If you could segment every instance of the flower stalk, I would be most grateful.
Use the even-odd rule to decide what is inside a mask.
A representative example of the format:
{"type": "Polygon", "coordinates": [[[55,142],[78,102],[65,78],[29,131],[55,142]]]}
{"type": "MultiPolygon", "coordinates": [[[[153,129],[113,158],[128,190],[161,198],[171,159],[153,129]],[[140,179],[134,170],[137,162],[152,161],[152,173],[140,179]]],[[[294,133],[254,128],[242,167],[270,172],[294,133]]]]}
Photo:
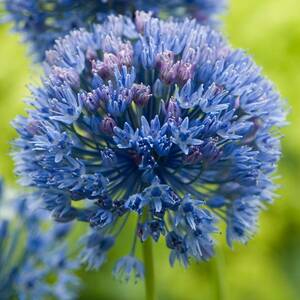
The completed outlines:
{"type": "Polygon", "coordinates": [[[153,239],[149,238],[142,244],[143,246],[143,255],[144,259],[145,275],[145,295],[146,295],[145,299],[148,300],[155,300],[155,289],[154,272],[153,255],[152,244],[152,240],[153,239]]]}
{"type": "MultiPolygon", "coordinates": [[[[144,266],[145,272],[144,270],[145,298],[147,300],[155,300],[155,285],[154,272],[153,251],[152,242],[152,238],[147,238],[142,244],[143,258],[144,262],[144,266]]],[[[148,210],[144,209],[142,216],[142,221],[143,223],[147,221],[148,214],[148,210]]]]}
{"type": "Polygon", "coordinates": [[[223,250],[219,245],[217,248],[216,246],[216,256],[214,260],[214,268],[215,286],[216,292],[215,299],[218,300],[225,300],[227,299],[226,286],[224,278],[224,272],[225,266],[223,250]]]}

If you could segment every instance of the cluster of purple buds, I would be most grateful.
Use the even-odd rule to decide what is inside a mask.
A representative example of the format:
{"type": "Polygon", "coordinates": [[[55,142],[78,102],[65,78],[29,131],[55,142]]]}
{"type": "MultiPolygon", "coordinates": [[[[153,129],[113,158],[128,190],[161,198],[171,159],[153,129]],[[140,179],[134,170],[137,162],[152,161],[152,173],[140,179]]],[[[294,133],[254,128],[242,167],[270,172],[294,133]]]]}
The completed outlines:
{"type": "Polygon", "coordinates": [[[160,75],[161,80],[167,85],[172,84],[177,84],[183,86],[187,81],[193,77],[193,69],[194,67],[192,63],[185,61],[181,60],[174,62],[175,53],[171,51],[166,51],[156,56],[156,67],[160,75]]]}

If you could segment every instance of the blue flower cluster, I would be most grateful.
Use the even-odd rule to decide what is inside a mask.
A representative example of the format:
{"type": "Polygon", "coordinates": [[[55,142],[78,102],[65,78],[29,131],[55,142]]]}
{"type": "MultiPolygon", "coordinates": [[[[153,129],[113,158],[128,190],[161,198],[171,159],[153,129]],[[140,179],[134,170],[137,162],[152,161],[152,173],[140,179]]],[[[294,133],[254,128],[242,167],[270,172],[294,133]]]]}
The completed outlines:
{"type": "Polygon", "coordinates": [[[15,31],[22,33],[25,41],[30,43],[32,52],[36,55],[36,60],[43,60],[45,51],[49,49],[57,38],[63,36],[73,29],[88,26],[103,19],[104,16],[110,13],[133,15],[133,12],[137,9],[149,11],[162,16],[173,16],[180,17],[188,15],[198,19],[203,24],[211,24],[216,23],[218,14],[225,10],[226,4],[226,0],[195,0],[191,1],[175,0],[171,1],[143,0],[57,0],[50,1],[44,0],[0,0],[4,5],[7,12],[4,20],[13,22],[15,31]]]}
{"type": "MultiPolygon", "coordinates": [[[[94,26],[92,31],[78,30],[57,41],[53,49],[46,53],[45,75],[41,86],[32,88],[31,108],[27,117],[19,117],[14,124],[21,137],[15,142],[17,171],[23,184],[37,188],[42,195],[45,204],[56,220],[66,222],[76,219],[90,224],[93,232],[85,238],[86,249],[82,256],[90,268],[99,267],[106,259],[106,254],[113,245],[115,239],[125,226],[129,217],[135,215],[137,219],[137,230],[133,234],[143,242],[149,238],[155,241],[163,237],[170,252],[171,266],[176,260],[187,266],[189,259],[208,260],[213,254],[213,234],[218,231],[217,220],[226,222],[228,245],[232,245],[233,241],[247,242],[255,230],[258,213],[272,199],[275,186],[272,182],[272,176],[280,156],[280,127],[286,122],[283,103],[273,86],[261,73],[250,57],[240,50],[233,49],[219,33],[192,20],[176,21],[162,21],[144,13],[138,13],[134,22],[130,18],[110,16],[102,25],[94,26]],[[85,205],[77,205],[78,200],[85,205]]],[[[142,265],[134,258],[135,242],[132,250],[116,264],[115,272],[128,279],[133,271],[136,278],[142,277],[142,265]]]]}
{"type": "Polygon", "coordinates": [[[67,257],[67,248],[63,241],[70,229],[70,224],[63,224],[49,225],[45,220],[45,214],[38,210],[33,210],[30,206],[30,196],[21,196],[16,198],[12,198],[2,191],[2,183],[1,181],[0,208],[0,299],[45,299],[52,296],[56,299],[74,299],[79,281],[72,271],[77,267],[77,263],[69,260],[67,257]]]}

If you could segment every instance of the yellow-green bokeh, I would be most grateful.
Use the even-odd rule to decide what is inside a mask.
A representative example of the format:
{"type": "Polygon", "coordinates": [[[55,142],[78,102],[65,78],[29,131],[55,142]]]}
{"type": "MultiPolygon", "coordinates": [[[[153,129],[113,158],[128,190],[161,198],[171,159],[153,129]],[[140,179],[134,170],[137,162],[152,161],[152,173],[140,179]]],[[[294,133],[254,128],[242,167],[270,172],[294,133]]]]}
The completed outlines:
{"type": "MultiPolygon", "coordinates": [[[[289,117],[290,125],[284,129],[283,154],[279,172],[281,177],[278,181],[281,185],[278,198],[268,210],[262,213],[259,231],[255,238],[246,246],[235,246],[233,252],[220,242],[220,250],[224,259],[222,265],[221,278],[227,300],[300,300],[300,208],[299,204],[300,182],[300,0],[231,0],[229,14],[225,18],[225,27],[224,31],[233,45],[247,50],[262,67],[264,72],[276,85],[289,104],[291,111],[289,117]]],[[[20,44],[18,37],[9,34],[7,26],[0,26],[0,173],[9,181],[13,183],[12,163],[9,157],[9,143],[15,134],[9,123],[16,115],[23,112],[22,98],[28,95],[25,85],[37,80],[37,70],[30,66],[25,47],[20,44]]],[[[155,263],[158,298],[165,300],[180,300],[217,299],[216,260],[209,263],[193,264],[187,271],[180,267],[170,268],[168,264],[168,254],[162,242],[155,247],[155,263]]],[[[112,263],[108,263],[101,272],[81,272],[84,285],[81,294],[81,299],[99,299],[108,300],[113,299],[143,300],[143,284],[121,284],[112,278],[111,273],[112,263]]],[[[130,227],[118,242],[111,256],[112,260],[128,249],[132,231],[130,227]]],[[[221,235],[220,240],[225,239],[221,235]]]]}

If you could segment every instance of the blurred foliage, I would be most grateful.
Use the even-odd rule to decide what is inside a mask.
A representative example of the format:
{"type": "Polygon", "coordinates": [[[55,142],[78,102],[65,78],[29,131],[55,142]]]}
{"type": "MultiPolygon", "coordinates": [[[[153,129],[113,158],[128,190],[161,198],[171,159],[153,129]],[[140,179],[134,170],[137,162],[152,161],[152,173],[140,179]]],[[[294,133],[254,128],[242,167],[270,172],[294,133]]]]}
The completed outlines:
{"type": "MultiPolygon", "coordinates": [[[[219,280],[216,271],[216,258],[209,263],[193,264],[187,271],[179,266],[170,269],[168,262],[168,251],[164,245],[160,244],[155,247],[155,261],[156,277],[159,299],[170,300],[179,300],[218,299],[217,285],[221,280],[225,300],[293,300],[300,299],[300,209],[299,202],[300,186],[298,182],[300,175],[300,9],[300,0],[253,0],[249,1],[231,0],[229,15],[225,17],[225,32],[233,45],[247,50],[262,67],[265,74],[275,82],[282,95],[286,98],[291,111],[289,117],[290,125],[284,129],[283,156],[280,166],[278,181],[280,185],[277,201],[262,214],[258,235],[246,246],[235,246],[233,251],[224,245],[224,236],[220,238],[217,260],[222,260],[219,280]]],[[[0,30],[0,134],[0,172],[11,184],[15,180],[12,170],[12,162],[8,154],[11,147],[9,143],[15,134],[9,122],[25,109],[21,99],[29,95],[25,85],[37,80],[39,71],[34,67],[26,56],[26,49],[20,42],[20,38],[9,34],[9,27],[1,25],[0,30]]],[[[109,261],[100,272],[86,272],[82,269],[81,274],[84,284],[80,299],[131,300],[143,299],[143,283],[123,285],[111,277],[112,261],[129,250],[133,230],[129,225],[126,233],[119,240],[112,253],[109,261]]],[[[77,244],[76,236],[71,243],[77,244]]]]}

